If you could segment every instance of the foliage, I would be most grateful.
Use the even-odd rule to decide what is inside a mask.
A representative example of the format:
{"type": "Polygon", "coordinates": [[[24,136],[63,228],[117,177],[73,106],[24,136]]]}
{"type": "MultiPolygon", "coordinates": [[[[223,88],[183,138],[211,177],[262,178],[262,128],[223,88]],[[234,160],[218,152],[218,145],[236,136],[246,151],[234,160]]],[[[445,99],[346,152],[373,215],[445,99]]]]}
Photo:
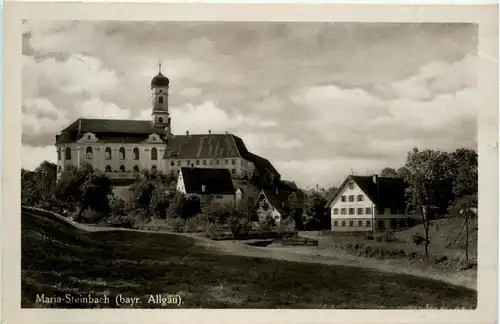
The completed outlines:
{"type": "Polygon", "coordinates": [[[276,222],[274,218],[269,216],[259,222],[259,230],[263,232],[269,232],[274,230],[275,228],[276,222]]]}
{"type": "MultiPolygon", "coordinates": [[[[54,196],[57,197],[63,207],[70,211],[77,211],[76,222],[81,218],[83,213],[88,209],[101,214],[104,216],[109,214],[110,210],[110,198],[112,194],[112,183],[102,172],[93,169],[92,165],[84,163],[79,169],[75,167],[67,167],[65,171],[61,174],[60,178],[54,190],[54,196]]],[[[89,219],[89,217],[85,217],[82,219],[89,219]]]]}
{"type": "Polygon", "coordinates": [[[21,201],[23,205],[46,208],[51,206],[53,201],[53,194],[56,186],[57,172],[57,168],[56,164],[44,160],[33,172],[23,169],[21,171],[21,201]]]}
{"type": "Polygon", "coordinates": [[[398,176],[398,172],[393,168],[385,167],[387,168],[382,169],[380,173],[381,178],[382,177],[397,178],[398,176]]]}
{"type": "Polygon", "coordinates": [[[426,241],[425,237],[420,234],[420,233],[417,232],[413,234],[412,241],[415,245],[420,246],[421,246],[425,245],[425,241],[426,241]]]}
{"type": "Polygon", "coordinates": [[[231,216],[228,220],[228,226],[230,230],[233,235],[233,237],[237,237],[238,235],[242,235],[246,234],[251,231],[252,227],[251,223],[247,218],[243,218],[235,216],[231,216]]]}

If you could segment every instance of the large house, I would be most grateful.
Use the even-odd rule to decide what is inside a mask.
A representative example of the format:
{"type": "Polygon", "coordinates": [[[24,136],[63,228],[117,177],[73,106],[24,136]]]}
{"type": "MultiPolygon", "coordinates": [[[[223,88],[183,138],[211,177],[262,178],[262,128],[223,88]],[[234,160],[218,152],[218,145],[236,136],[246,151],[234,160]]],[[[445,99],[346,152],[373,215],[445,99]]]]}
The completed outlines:
{"type": "Polygon", "coordinates": [[[406,206],[405,197],[405,184],[402,179],[373,176],[359,176],[349,175],[337,191],[326,204],[326,208],[330,209],[331,219],[331,227],[332,231],[368,231],[389,229],[393,229],[407,226],[409,217],[406,206]]]}
{"type": "Polygon", "coordinates": [[[205,197],[210,197],[211,198],[212,205],[221,206],[226,206],[231,208],[235,208],[236,198],[236,191],[234,187],[230,172],[226,169],[184,167],[183,166],[178,174],[177,187],[176,186],[177,191],[187,195],[195,195],[200,198],[205,197]]]}
{"type": "Polygon", "coordinates": [[[79,118],[56,135],[58,175],[69,165],[79,166],[83,162],[91,163],[93,167],[106,173],[109,178],[113,180],[124,179],[133,180],[136,173],[143,169],[158,170],[176,175],[182,167],[213,168],[226,169],[230,171],[232,178],[250,178],[256,172],[267,177],[272,181],[280,180],[280,174],[267,159],[263,158],[248,151],[242,139],[232,134],[214,134],[210,131],[206,134],[191,134],[187,130],[185,135],[176,135],[171,133],[171,121],[168,103],[170,80],[160,72],[151,80],[152,102],[151,120],[119,120],[79,118]]]}

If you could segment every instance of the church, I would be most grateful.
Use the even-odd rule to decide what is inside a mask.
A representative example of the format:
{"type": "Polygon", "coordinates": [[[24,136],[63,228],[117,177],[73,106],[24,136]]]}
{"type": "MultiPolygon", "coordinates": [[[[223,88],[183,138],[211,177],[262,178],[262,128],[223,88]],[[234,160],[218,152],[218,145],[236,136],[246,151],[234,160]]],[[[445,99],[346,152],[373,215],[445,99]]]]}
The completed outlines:
{"type": "Polygon", "coordinates": [[[268,160],[248,151],[242,139],[231,133],[215,134],[208,130],[207,134],[190,134],[188,130],[183,134],[171,134],[171,121],[168,104],[170,80],[162,74],[160,65],[159,73],[151,79],[152,103],[151,120],[124,120],[79,118],[61,131],[56,138],[58,176],[69,165],[80,166],[84,161],[103,171],[115,184],[131,182],[141,170],[158,170],[176,177],[181,168],[221,168],[229,170],[233,179],[250,179],[256,172],[261,175],[266,174],[272,181],[280,179],[280,174],[268,160]]]}

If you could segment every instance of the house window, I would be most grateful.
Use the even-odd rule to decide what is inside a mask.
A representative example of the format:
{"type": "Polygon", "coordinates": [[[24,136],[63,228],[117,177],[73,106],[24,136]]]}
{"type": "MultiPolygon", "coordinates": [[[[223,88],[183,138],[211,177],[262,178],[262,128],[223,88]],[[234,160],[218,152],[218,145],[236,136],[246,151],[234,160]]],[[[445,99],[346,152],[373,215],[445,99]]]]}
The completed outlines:
{"type": "Polygon", "coordinates": [[[333,214],[336,215],[338,215],[339,210],[337,209],[339,208],[334,208],[333,210],[333,214]]]}
{"type": "Polygon", "coordinates": [[[354,215],[355,213],[355,208],[349,208],[349,215],[354,215]]]}
{"type": "Polygon", "coordinates": [[[341,224],[342,227],[345,227],[346,225],[346,221],[342,221],[341,224]]]}
{"type": "Polygon", "coordinates": [[[341,198],[341,202],[346,202],[346,196],[343,195],[341,198]]]}
{"type": "Polygon", "coordinates": [[[138,171],[139,173],[139,168],[136,164],[135,166],[134,164],[133,171],[137,173],[138,171]]]}
{"type": "Polygon", "coordinates": [[[153,170],[151,171],[156,171],[157,169],[156,165],[153,165],[151,169],[153,170]]]}
{"type": "Polygon", "coordinates": [[[354,183],[353,182],[349,182],[348,185],[348,189],[352,189],[350,190],[354,189],[354,183]]]}
{"type": "Polygon", "coordinates": [[[65,159],[67,160],[71,160],[71,150],[68,146],[65,150],[65,159]]]}
{"type": "Polygon", "coordinates": [[[105,172],[112,172],[111,167],[110,165],[106,165],[105,170],[105,172]]]}
{"type": "Polygon", "coordinates": [[[138,148],[134,148],[133,151],[133,159],[135,160],[139,160],[139,150],[138,148]]]}
{"type": "Polygon", "coordinates": [[[86,150],[86,159],[93,159],[93,156],[92,147],[87,147],[86,150]]]}
{"type": "Polygon", "coordinates": [[[346,208],[341,208],[341,213],[342,215],[346,215],[346,208]]]}
{"type": "Polygon", "coordinates": [[[357,198],[358,203],[359,201],[363,201],[363,195],[358,195],[357,198]]]}
{"type": "Polygon", "coordinates": [[[390,212],[392,215],[396,215],[398,212],[398,211],[397,207],[392,207],[390,208],[390,212]]]}
{"type": "Polygon", "coordinates": [[[187,160],[187,166],[190,166],[190,160],[187,160]]]}
{"type": "Polygon", "coordinates": [[[384,212],[385,208],[383,207],[377,207],[377,214],[384,214],[384,212]]]}
{"type": "Polygon", "coordinates": [[[122,164],[120,167],[120,172],[125,172],[125,168],[122,164]]]}
{"type": "Polygon", "coordinates": [[[198,160],[196,160],[196,165],[200,165],[200,161],[198,160]]]}
{"type": "Polygon", "coordinates": [[[225,165],[228,165],[229,163],[229,161],[227,160],[225,160],[225,165]]]}
{"type": "Polygon", "coordinates": [[[203,165],[207,165],[207,161],[205,160],[203,160],[203,165]]]}
{"type": "Polygon", "coordinates": [[[122,146],[119,150],[119,154],[120,160],[125,160],[125,150],[122,146]]]}
{"type": "Polygon", "coordinates": [[[338,227],[338,221],[334,221],[334,227],[338,227]]]}
{"type": "Polygon", "coordinates": [[[357,208],[357,213],[358,215],[362,215],[363,213],[363,208],[357,208]]]}
{"type": "Polygon", "coordinates": [[[349,227],[354,227],[354,222],[355,221],[351,220],[349,222],[349,227]]]}
{"type": "Polygon", "coordinates": [[[61,160],[61,150],[59,147],[57,152],[58,156],[58,160],[61,160]]]}
{"type": "Polygon", "coordinates": [[[366,207],[365,210],[365,214],[369,215],[373,214],[372,213],[371,207],[366,207]]]}
{"type": "Polygon", "coordinates": [[[157,150],[154,146],[151,150],[151,160],[157,160],[157,150]]]}
{"type": "MultiPolygon", "coordinates": [[[[158,120],[159,123],[163,123],[163,118],[161,117],[159,117],[158,120]]],[[[154,139],[153,138],[153,140],[154,140],[154,139]]]]}
{"type": "Polygon", "coordinates": [[[105,159],[107,160],[111,160],[111,148],[107,147],[105,150],[105,159]]]}
{"type": "Polygon", "coordinates": [[[378,228],[381,229],[385,229],[385,222],[383,220],[379,220],[378,223],[378,228]]]}
{"type": "Polygon", "coordinates": [[[234,159],[232,159],[232,165],[236,165],[236,160],[234,159]]]}
{"type": "Polygon", "coordinates": [[[354,195],[350,195],[349,198],[349,202],[354,202],[354,195]]]}
{"type": "Polygon", "coordinates": [[[223,199],[223,196],[221,195],[216,195],[216,199],[223,199]]]}
{"type": "Polygon", "coordinates": [[[175,162],[173,161],[172,160],[170,164],[172,167],[175,166],[175,162]]]}
{"type": "Polygon", "coordinates": [[[216,160],[216,165],[219,165],[220,161],[218,160],[216,160]]]}
{"type": "Polygon", "coordinates": [[[363,221],[359,220],[358,223],[358,227],[362,227],[363,225],[363,221]]]}
{"type": "Polygon", "coordinates": [[[369,227],[367,228],[371,227],[371,221],[367,220],[369,221],[366,221],[366,227],[369,227]]]}
{"type": "Polygon", "coordinates": [[[232,169],[231,173],[232,171],[232,174],[236,174],[236,169],[232,169]]]}
{"type": "Polygon", "coordinates": [[[211,165],[213,165],[213,160],[210,160],[209,163],[211,165]]]}
{"type": "Polygon", "coordinates": [[[177,161],[177,166],[181,166],[181,161],[179,161],[181,160],[177,161]]]}

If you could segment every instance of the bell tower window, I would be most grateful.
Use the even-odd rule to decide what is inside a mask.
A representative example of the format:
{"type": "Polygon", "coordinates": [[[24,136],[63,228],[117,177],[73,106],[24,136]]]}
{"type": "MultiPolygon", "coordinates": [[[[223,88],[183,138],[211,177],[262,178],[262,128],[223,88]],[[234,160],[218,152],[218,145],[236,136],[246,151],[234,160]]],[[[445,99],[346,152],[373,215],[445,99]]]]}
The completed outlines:
{"type": "Polygon", "coordinates": [[[159,123],[163,123],[163,118],[161,117],[159,117],[158,120],[159,123]]]}
{"type": "Polygon", "coordinates": [[[158,103],[161,104],[163,104],[163,96],[160,96],[158,99],[158,103]]]}

